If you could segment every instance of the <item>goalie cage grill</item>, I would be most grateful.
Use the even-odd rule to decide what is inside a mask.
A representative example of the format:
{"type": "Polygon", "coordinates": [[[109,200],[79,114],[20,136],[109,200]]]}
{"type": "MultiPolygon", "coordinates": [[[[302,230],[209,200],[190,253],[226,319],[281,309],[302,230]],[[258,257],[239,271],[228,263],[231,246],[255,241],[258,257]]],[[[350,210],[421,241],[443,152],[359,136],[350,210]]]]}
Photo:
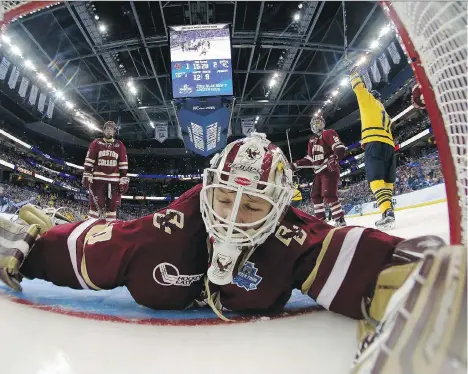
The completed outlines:
{"type": "Polygon", "coordinates": [[[412,67],[423,94],[436,140],[446,187],[450,226],[451,244],[467,243],[468,175],[468,161],[467,157],[468,131],[467,112],[468,108],[467,89],[467,2],[391,2],[385,1],[381,3],[384,10],[395,24],[400,42],[410,59],[412,67]]]}

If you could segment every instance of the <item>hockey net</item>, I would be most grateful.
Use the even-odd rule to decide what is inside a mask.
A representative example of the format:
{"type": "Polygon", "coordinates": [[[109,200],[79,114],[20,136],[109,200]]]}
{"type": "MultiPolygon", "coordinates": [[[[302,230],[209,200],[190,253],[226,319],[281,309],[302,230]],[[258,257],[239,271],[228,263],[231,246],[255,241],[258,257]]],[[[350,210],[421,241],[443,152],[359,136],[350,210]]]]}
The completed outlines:
{"type": "Polygon", "coordinates": [[[16,1],[0,0],[0,25],[2,29],[8,25],[11,22],[19,18],[39,11],[43,9],[57,4],[62,1],[16,1]]]}
{"type": "Polygon", "coordinates": [[[468,128],[467,113],[468,109],[467,80],[467,2],[393,2],[383,1],[381,5],[396,27],[401,45],[410,59],[415,76],[420,85],[435,136],[446,187],[450,226],[450,238],[452,244],[467,243],[468,175],[468,128]]]}

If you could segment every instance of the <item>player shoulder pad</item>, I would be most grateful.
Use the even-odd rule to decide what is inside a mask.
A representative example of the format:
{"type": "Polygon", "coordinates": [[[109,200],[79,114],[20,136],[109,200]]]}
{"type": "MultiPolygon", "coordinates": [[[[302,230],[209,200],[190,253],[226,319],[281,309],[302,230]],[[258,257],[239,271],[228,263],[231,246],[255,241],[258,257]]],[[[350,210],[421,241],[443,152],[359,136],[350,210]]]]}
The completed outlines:
{"type": "Polygon", "coordinates": [[[321,236],[323,239],[330,230],[330,226],[323,222],[295,208],[290,207],[274,233],[275,238],[288,247],[299,248],[302,250],[306,250],[311,242],[317,241],[321,236]]]}
{"type": "Polygon", "coordinates": [[[171,203],[168,207],[169,208],[173,208],[175,209],[182,204],[187,204],[185,203],[192,204],[197,204],[199,207],[200,201],[200,193],[203,186],[201,183],[195,186],[189,190],[185,192],[176,200],[171,203]]]}

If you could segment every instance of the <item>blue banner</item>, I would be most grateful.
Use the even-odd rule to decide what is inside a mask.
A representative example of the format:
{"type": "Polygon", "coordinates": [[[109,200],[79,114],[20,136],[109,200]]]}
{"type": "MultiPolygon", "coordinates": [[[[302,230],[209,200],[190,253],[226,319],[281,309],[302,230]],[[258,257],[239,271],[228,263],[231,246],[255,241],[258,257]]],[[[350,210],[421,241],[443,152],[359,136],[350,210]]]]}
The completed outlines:
{"type": "Polygon", "coordinates": [[[210,98],[202,100],[196,99],[187,99],[182,101],[181,108],[177,114],[182,133],[183,138],[186,149],[202,156],[208,156],[217,152],[224,148],[227,142],[227,138],[231,109],[224,104],[225,100],[219,98],[210,98]]]}

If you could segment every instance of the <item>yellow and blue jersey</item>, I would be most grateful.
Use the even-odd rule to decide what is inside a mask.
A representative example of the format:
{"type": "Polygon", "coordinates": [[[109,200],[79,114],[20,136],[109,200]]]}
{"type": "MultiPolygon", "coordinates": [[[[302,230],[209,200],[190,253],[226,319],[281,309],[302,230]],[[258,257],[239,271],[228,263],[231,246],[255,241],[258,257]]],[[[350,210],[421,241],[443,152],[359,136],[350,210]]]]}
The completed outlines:
{"type": "Polygon", "coordinates": [[[371,142],[380,142],[388,144],[394,147],[393,137],[391,131],[392,122],[383,105],[379,100],[375,99],[373,95],[368,91],[358,73],[355,73],[350,76],[352,88],[357,97],[360,111],[361,123],[361,133],[362,145],[371,142]]]}
{"type": "Polygon", "coordinates": [[[300,201],[302,200],[302,196],[301,192],[296,184],[296,189],[293,195],[293,196],[292,200],[295,201],[300,201]]]}

